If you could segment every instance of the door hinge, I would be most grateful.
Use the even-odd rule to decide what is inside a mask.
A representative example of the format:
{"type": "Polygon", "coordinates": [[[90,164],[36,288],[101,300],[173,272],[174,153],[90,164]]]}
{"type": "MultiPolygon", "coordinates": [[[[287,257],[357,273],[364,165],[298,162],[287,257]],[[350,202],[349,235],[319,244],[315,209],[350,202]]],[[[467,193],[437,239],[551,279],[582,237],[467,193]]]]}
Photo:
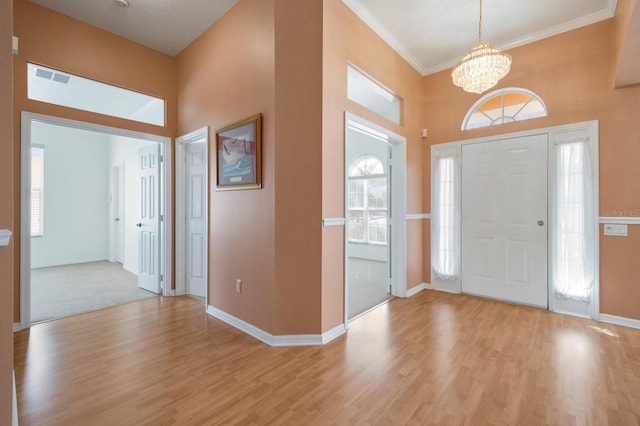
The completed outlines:
{"type": "Polygon", "coordinates": [[[164,282],[164,275],[162,274],[160,274],[160,282],[164,282]]]}
{"type": "Polygon", "coordinates": [[[160,221],[163,222],[164,220],[164,215],[160,215],[160,221]]]}
{"type": "Polygon", "coordinates": [[[389,284],[389,287],[388,294],[391,294],[392,292],[392,284],[389,284]]]}
{"type": "Polygon", "coordinates": [[[159,161],[162,162],[164,161],[164,156],[162,155],[159,156],[159,161]]]}

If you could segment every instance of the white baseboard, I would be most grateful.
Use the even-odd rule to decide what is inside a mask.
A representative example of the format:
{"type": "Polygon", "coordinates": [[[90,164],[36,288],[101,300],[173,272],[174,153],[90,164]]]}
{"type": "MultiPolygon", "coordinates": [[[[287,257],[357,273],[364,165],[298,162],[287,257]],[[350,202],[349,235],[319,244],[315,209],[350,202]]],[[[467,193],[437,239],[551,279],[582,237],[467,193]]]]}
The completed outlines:
{"type": "Polygon", "coordinates": [[[344,324],[337,326],[323,334],[299,335],[272,335],[257,327],[212,306],[207,306],[206,313],[246,333],[268,345],[277,347],[290,346],[306,346],[323,345],[333,340],[346,332],[346,328],[344,324]]]}
{"type": "Polygon", "coordinates": [[[21,325],[18,321],[17,323],[13,323],[13,332],[16,332],[21,330],[22,328],[21,329],[21,325]]]}
{"type": "Polygon", "coordinates": [[[631,319],[612,315],[604,314],[599,314],[599,321],[612,324],[624,326],[637,329],[640,329],[640,320],[631,319]]]}
{"type": "Polygon", "coordinates": [[[423,290],[427,289],[431,289],[431,285],[426,283],[421,283],[423,284],[419,284],[419,285],[407,290],[406,295],[406,297],[411,297],[423,290]]]}

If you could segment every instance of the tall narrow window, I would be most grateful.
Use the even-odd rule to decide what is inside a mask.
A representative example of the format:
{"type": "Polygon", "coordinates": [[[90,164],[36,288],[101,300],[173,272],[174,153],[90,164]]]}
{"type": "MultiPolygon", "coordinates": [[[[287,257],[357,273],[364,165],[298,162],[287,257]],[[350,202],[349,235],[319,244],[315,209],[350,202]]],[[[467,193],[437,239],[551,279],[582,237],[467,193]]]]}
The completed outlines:
{"type": "Polygon", "coordinates": [[[555,292],[560,296],[577,300],[590,301],[595,274],[595,246],[593,185],[587,141],[579,140],[556,145],[556,168],[555,209],[554,216],[556,227],[553,237],[554,242],[553,277],[555,292]]]}
{"type": "Polygon", "coordinates": [[[446,280],[455,280],[458,275],[459,266],[457,258],[459,239],[459,225],[456,220],[458,207],[456,201],[456,188],[455,157],[443,157],[436,160],[432,195],[433,199],[432,214],[432,267],[436,277],[446,280]]]}
{"type": "Polygon", "coordinates": [[[378,158],[368,155],[356,158],[349,168],[348,196],[349,232],[349,241],[370,244],[387,244],[387,180],[382,163],[378,158]]]}
{"type": "Polygon", "coordinates": [[[43,190],[44,184],[44,147],[33,146],[31,149],[31,193],[30,197],[31,203],[31,236],[43,236],[43,214],[44,194],[43,190]]]}

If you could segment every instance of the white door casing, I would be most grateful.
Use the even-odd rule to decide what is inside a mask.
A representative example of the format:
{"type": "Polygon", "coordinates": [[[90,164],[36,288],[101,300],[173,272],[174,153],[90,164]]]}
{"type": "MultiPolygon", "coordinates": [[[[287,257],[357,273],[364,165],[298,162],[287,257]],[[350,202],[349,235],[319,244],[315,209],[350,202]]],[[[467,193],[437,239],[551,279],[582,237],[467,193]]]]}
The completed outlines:
{"type": "MultiPolygon", "coordinates": [[[[30,172],[31,130],[33,122],[40,122],[55,125],[148,141],[158,143],[166,161],[170,164],[171,160],[171,138],[133,131],[57,117],[23,111],[21,115],[21,142],[20,215],[21,220],[20,237],[20,322],[16,329],[22,329],[29,328],[31,324],[31,251],[30,224],[30,172]]],[[[171,243],[171,209],[167,207],[171,205],[171,167],[164,167],[162,171],[162,203],[164,207],[164,220],[161,227],[161,232],[164,237],[161,241],[162,253],[160,268],[164,277],[164,282],[167,289],[171,287],[172,250],[171,243]]],[[[164,295],[170,295],[172,291],[166,290],[164,295]]]]}
{"type": "MultiPolygon", "coordinates": [[[[202,259],[201,267],[204,272],[204,295],[206,303],[209,304],[207,291],[208,269],[208,166],[209,162],[208,139],[208,128],[204,127],[179,137],[176,141],[176,187],[181,189],[176,192],[176,295],[190,294],[192,285],[188,282],[191,269],[199,269],[199,265],[193,265],[188,251],[192,251],[191,244],[190,228],[204,227],[203,236],[202,257],[197,259],[199,264],[202,259]],[[202,221],[191,226],[190,211],[194,209],[189,205],[193,202],[189,188],[192,184],[188,164],[195,159],[190,159],[190,151],[204,150],[202,169],[204,173],[203,179],[205,183],[201,188],[204,195],[201,195],[202,221]],[[197,145],[201,148],[191,148],[190,145],[197,145]]],[[[197,168],[202,167],[198,164],[194,170],[197,175],[197,168]]]]}
{"type": "MultiPolygon", "coordinates": [[[[391,277],[391,295],[399,297],[407,297],[406,282],[406,156],[406,138],[348,112],[345,112],[345,150],[346,152],[346,133],[350,125],[354,125],[388,142],[391,154],[389,161],[391,178],[388,187],[389,207],[389,222],[391,226],[389,238],[389,268],[391,277]]],[[[346,266],[348,260],[348,238],[346,222],[347,211],[344,218],[340,219],[345,223],[344,228],[345,256],[344,261],[346,266]]],[[[344,267],[344,300],[349,301],[349,283],[348,270],[344,267]]],[[[349,317],[347,303],[344,303],[344,327],[348,330],[349,317]]],[[[345,173],[345,211],[348,204],[348,181],[345,173]]],[[[334,222],[325,218],[325,226],[336,226],[326,224],[334,222]]],[[[345,152],[345,160],[348,156],[345,152]]]]}
{"type": "Polygon", "coordinates": [[[547,135],[543,134],[467,145],[462,147],[462,292],[546,308],[548,304],[547,261],[547,135]]]}
{"type": "Polygon", "coordinates": [[[207,170],[207,163],[206,159],[207,153],[205,141],[187,144],[186,149],[186,214],[186,239],[185,243],[186,253],[186,293],[201,297],[206,297],[207,273],[207,170]]]}
{"type": "Polygon", "coordinates": [[[160,148],[156,143],[139,149],[139,177],[140,197],[138,231],[139,257],[138,280],[138,286],[144,289],[157,294],[161,293],[160,260],[160,207],[159,192],[160,148]]]}

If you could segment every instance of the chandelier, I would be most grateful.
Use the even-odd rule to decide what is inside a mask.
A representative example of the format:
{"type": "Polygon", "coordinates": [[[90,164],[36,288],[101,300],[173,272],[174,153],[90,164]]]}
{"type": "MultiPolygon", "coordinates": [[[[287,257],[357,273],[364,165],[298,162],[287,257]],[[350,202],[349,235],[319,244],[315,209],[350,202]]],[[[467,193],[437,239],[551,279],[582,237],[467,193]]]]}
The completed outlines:
{"type": "Polygon", "coordinates": [[[467,92],[480,94],[496,85],[500,79],[504,77],[509,73],[511,62],[511,56],[501,51],[497,48],[487,43],[482,42],[482,0],[480,0],[480,8],[478,32],[478,36],[479,42],[466,54],[452,70],[451,74],[453,83],[457,86],[461,87],[467,92]]]}

